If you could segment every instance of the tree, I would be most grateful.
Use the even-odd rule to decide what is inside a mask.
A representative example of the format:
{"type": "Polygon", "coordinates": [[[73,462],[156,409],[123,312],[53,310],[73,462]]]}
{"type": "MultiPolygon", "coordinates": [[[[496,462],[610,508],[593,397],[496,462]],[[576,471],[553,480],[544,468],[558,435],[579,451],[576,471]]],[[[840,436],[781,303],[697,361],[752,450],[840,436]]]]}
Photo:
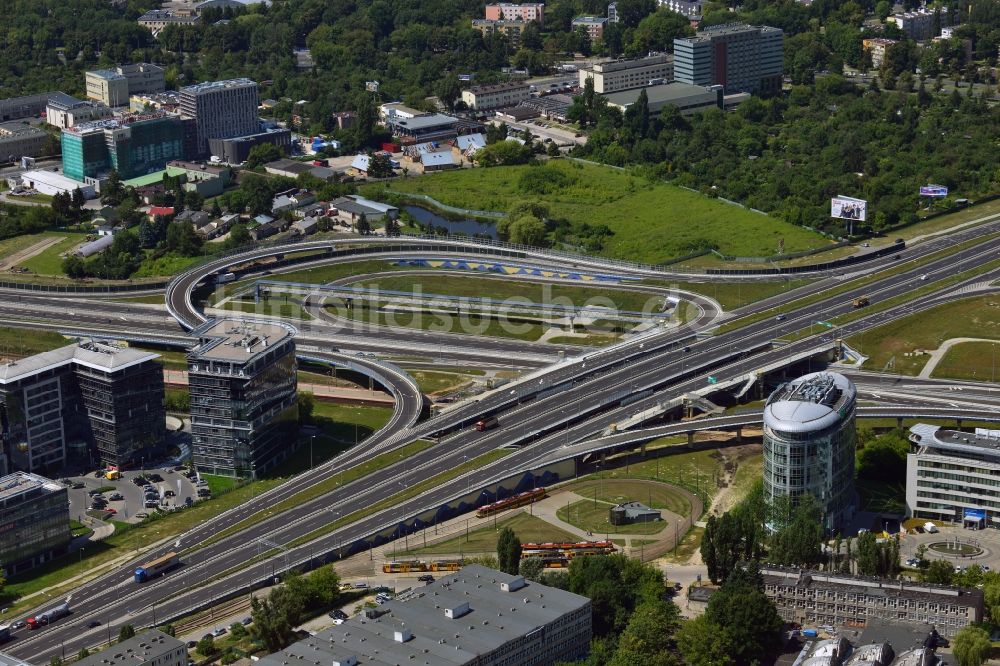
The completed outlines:
{"type": "Polygon", "coordinates": [[[313,422],[314,404],[314,398],[311,392],[300,391],[297,396],[298,420],[299,424],[309,424],[313,422]]]}
{"type": "Polygon", "coordinates": [[[394,174],[390,156],[384,152],[379,152],[370,156],[367,174],[369,178],[391,178],[394,174]]]}
{"type": "Polygon", "coordinates": [[[538,581],[545,571],[544,562],[540,557],[529,557],[521,560],[519,572],[525,578],[532,581],[538,581]]]}
{"type": "Polygon", "coordinates": [[[63,661],[58,655],[54,655],[50,660],[50,666],[63,666],[63,661]]]}
{"type": "Polygon", "coordinates": [[[232,226],[227,237],[223,243],[223,247],[227,250],[242,247],[248,245],[252,242],[252,238],[245,224],[237,223],[232,226]]]}
{"type": "Polygon", "coordinates": [[[780,643],[781,628],[783,624],[772,601],[763,593],[761,576],[755,568],[738,568],[732,572],[726,582],[710,599],[705,614],[709,622],[721,627],[731,648],[730,656],[738,663],[747,664],[757,660],[761,661],[775,650],[780,643]]]}
{"type": "Polygon", "coordinates": [[[906,458],[910,448],[910,443],[902,430],[897,429],[868,440],[860,439],[861,445],[856,456],[856,466],[858,478],[876,480],[889,484],[896,483],[901,483],[905,480],[906,468],[906,458]]]}
{"type": "Polygon", "coordinates": [[[813,496],[807,494],[797,498],[797,505],[790,496],[779,497],[772,506],[772,522],[776,529],[770,540],[769,557],[774,563],[801,566],[812,566],[822,561],[823,524],[822,519],[822,509],[813,496]]]}
{"type": "Polygon", "coordinates": [[[944,560],[933,560],[923,572],[921,577],[924,582],[935,584],[947,585],[951,583],[954,576],[954,567],[948,562],[944,560]]]}
{"type": "Polygon", "coordinates": [[[461,98],[461,88],[460,83],[456,75],[449,74],[438,81],[435,87],[435,91],[439,99],[444,105],[450,109],[454,109],[455,101],[461,98]]]}
{"type": "Polygon", "coordinates": [[[514,531],[509,527],[504,527],[500,532],[497,544],[497,557],[500,570],[511,575],[517,575],[520,567],[521,547],[520,540],[514,531]]]}
{"type": "Polygon", "coordinates": [[[983,588],[984,604],[990,619],[995,625],[1000,617],[1000,579],[996,582],[985,583],[983,588]]]}
{"type": "Polygon", "coordinates": [[[508,239],[513,243],[539,247],[545,244],[546,231],[545,222],[532,215],[523,215],[511,222],[508,228],[508,239]]]}
{"type": "Polygon", "coordinates": [[[76,187],[72,192],[71,201],[71,210],[76,221],[79,221],[84,206],[86,202],[85,198],[80,188],[76,187]]]}
{"type": "Polygon", "coordinates": [[[135,636],[136,634],[135,630],[133,625],[129,624],[125,624],[120,630],[118,640],[119,643],[123,642],[135,636]]]}
{"type": "Polygon", "coordinates": [[[90,656],[90,652],[88,648],[84,647],[78,653],[77,657],[77,661],[84,659],[90,656]]]}
{"type": "Polygon", "coordinates": [[[728,666],[732,663],[729,655],[733,652],[728,636],[721,627],[711,622],[705,614],[684,622],[676,633],[676,641],[686,663],[690,666],[728,666]]]}
{"type": "Polygon", "coordinates": [[[532,149],[526,145],[522,145],[516,141],[510,140],[503,140],[486,146],[475,153],[473,159],[483,167],[525,164],[532,162],[534,158],[532,149]]]}
{"type": "Polygon", "coordinates": [[[366,214],[362,212],[358,217],[355,223],[355,228],[358,234],[366,235],[370,233],[371,229],[370,225],[367,218],[366,214]]]}
{"type": "Polygon", "coordinates": [[[168,250],[175,252],[184,256],[195,256],[199,254],[202,246],[202,238],[196,233],[192,224],[187,221],[175,221],[170,223],[167,228],[166,241],[166,246],[168,250]]]}
{"type": "Polygon", "coordinates": [[[298,623],[301,612],[301,603],[287,586],[275,587],[265,599],[254,598],[251,603],[251,615],[253,622],[253,632],[256,636],[265,646],[269,652],[276,652],[286,647],[295,639],[294,626],[298,623]]]}
{"type": "Polygon", "coordinates": [[[195,648],[199,653],[207,658],[213,658],[217,653],[218,649],[215,644],[213,636],[209,634],[200,639],[197,643],[195,648]]]}
{"type": "Polygon", "coordinates": [[[966,626],[957,633],[952,642],[953,653],[958,661],[959,666],[980,666],[988,659],[991,648],[991,643],[989,635],[984,629],[976,626],[966,626]]]}
{"type": "Polygon", "coordinates": [[[87,276],[87,271],[83,259],[77,255],[73,254],[69,254],[63,259],[62,266],[63,273],[72,279],[81,279],[87,276]]]}
{"type": "Polygon", "coordinates": [[[356,108],[356,115],[353,130],[354,139],[357,147],[364,147],[368,145],[375,133],[375,127],[378,116],[378,112],[373,95],[370,92],[364,91],[358,94],[355,100],[356,108]]]}
{"type": "Polygon", "coordinates": [[[658,599],[639,605],[631,615],[626,626],[619,639],[617,649],[607,666],[673,666],[679,663],[671,651],[673,636],[679,623],[679,608],[671,602],[658,599]]]}
{"type": "Polygon", "coordinates": [[[72,218],[71,201],[71,196],[66,192],[59,192],[53,196],[50,204],[53,210],[60,220],[64,221],[68,221],[72,218]]]}
{"type": "Polygon", "coordinates": [[[117,169],[112,169],[108,174],[107,180],[101,188],[101,201],[106,204],[117,205],[121,201],[124,190],[124,187],[122,183],[117,169]]]}
{"type": "Polygon", "coordinates": [[[268,143],[263,143],[253,146],[250,150],[247,158],[244,163],[244,168],[249,169],[255,169],[267,163],[280,159],[282,156],[282,152],[276,145],[268,143]]]}

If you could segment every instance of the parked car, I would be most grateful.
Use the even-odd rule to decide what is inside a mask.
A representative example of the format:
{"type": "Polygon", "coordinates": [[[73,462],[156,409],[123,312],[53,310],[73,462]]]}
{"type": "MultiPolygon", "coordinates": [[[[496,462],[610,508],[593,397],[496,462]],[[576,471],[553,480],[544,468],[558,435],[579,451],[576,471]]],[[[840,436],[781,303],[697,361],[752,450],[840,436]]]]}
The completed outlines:
{"type": "Polygon", "coordinates": [[[124,500],[124,496],[120,493],[116,492],[114,493],[110,494],[109,499],[113,501],[119,501],[124,500]]]}
{"type": "Polygon", "coordinates": [[[153,500],[149,499],[151,500],[146,500],[144,503],[144,507],[147,508],[156,508],[159,506],[159,502],[157,500],[153,500]]]}
{"type": "Polygon", "coordinates": [[[227,633],[227,629],[224,627],[219,627],[211,632],[213,637],[219,637],[227,633]]]}
{"type": "Polygon", "coordinates": [[[81,482],[76,482],[72,484],[71,488],[76,489],[81,489],[85,487],[85,486],[86,485],[81,482]]]}
{"type": "Polygon", "coordinates": [[[117,514],[117,510],[115,508],[109,507],[104,507],[103,510],[108,513],[111,514],[117,514]]]}
{"type": "Polygon", "coordinates": [[[164,491],[164,495],[167,497],[175,497],[176,495],[175,491],[171,490],[172,489],[168,489],[164,491]]]}
{"type": "Polygon", "coordinates": [[[163,482],[164,478],[160,475],[155,473],[148,476],[149,480],[155,483],[158,483],[163,482]]]}
{"type": "Polygon", "coordinates": [[[432,582],[435,580],[434,576],[430,574],[423,574],[417,578],[418,581],[427,583],[432,582]]]}

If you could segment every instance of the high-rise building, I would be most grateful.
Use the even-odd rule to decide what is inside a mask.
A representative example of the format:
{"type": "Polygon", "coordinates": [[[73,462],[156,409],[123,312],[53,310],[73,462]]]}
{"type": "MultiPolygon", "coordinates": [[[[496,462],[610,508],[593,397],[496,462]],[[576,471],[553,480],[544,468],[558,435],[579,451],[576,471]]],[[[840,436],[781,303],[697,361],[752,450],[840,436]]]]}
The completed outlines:
{"type": "Polygon", "coordinates": [[[126,65],[120,65],[112,69],[98,70],[86,72],[85,79],[87,97],[111,107],[128,106],[130,95],[157,93],[164,91],[165,87],[164,68],[148,63],[137,63],[126,65]]]}
{"type": "Polygon", "coordinates": [[[201,156],[209,153],[209,139],[223,139],[253,135],[260,132],[258,87],[254,81],[244,78],[229,80],[208,82],[187,87],[180,89],[181,114],[195,119],[197,127],[197,148],[201,156]]]}
{"type": "Polygon", "coordinates": [[[607,15],[608,23],[618,23],[619,19],[616,2],[608,3],[607,10],[607,15]]]}
{"type": "Polygon", "coordinates": [[[133,178],[164,169],[168,161],[184,158],[184,126],[180,117],[157,111],[149,113],[129,114],[109,119],[80,124],[64,130],[61,138],[64,175],[81,182],[115,169],[123,180],[133,178]]]}
{"type": "Polygon", "coordinates": [[[9,576],[47,561],[66,552],[71,536],[69,528],[68,490],[64,485],[34,474],[16,472],[0,478],[0,561],[9,576]]]}
{"type": "Polygon", "coordinates": [[[295,329],[286,324],[238,319],[210,320],[192,332],[200,342],[187,354],[188,366],[194,463],[200,471],[220,475],[252,478],[278,464],[295,450],[297,442],[296,366],[294,337],[295,329]]]}
{"type": "Polygon", "coordinates": [[[809,374],[778,387],[767,400],[764,410],[764,496],[769,503],[783,496],[791,496],[794,501],[807,494],[812,495],[823,511],[825,528],[833,530],[844,526],[853,515],[855,502],[854,482],[856,435],[855,421],[856,389],[846,377],[837,373],[821,372],[809,374]]]}
{"type": "Polygon", "coordinates": [[[86,341],[0,365],[0,447],[6,468],[35,472],[55,470],[71,458],[89,462],[93,452],[105,465],[126,466],[152,456],[165,434],[164,396],[162,367],[156,354],[94,341],[86,341]]]}
{"type": "Polygon", "coordinates": [[[674,75],[676,81],[700,86],[723,85],[727,94],[741,92],[769,94],[780,90],[783,71],[783,33],[780,29],[766,26],[759,27],[742,24],[727,24],[710,27],[700,31],[693,37],[674,39],[674,75]]]}

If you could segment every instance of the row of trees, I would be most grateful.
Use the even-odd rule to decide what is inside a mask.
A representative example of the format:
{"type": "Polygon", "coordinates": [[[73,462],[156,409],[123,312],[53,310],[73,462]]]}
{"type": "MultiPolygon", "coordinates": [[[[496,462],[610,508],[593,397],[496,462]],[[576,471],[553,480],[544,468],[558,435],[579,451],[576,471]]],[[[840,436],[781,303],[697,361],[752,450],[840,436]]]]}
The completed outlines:
{"type": "Polygon", "coordinates": [[[335,606],[339,597],[339,577],[332,566],[322,566],[306,577],[294,572],[285,576],[284,584],[273,589],[265,599],[254,598],[251,603],[252,630],[254,637],[260,641],[269,652],[275,652],[286,647],[295,640],[294,628],[310,617],[335,606]]]}

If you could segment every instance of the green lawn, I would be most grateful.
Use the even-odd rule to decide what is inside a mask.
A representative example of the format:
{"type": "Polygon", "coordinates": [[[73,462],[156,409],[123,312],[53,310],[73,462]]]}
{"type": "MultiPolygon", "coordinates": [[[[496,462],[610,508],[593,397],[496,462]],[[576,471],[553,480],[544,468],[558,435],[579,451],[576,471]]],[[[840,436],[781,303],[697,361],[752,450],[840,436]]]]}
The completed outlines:
{"type": "Polygon", "coordinates": [[[49,331],[23,328],[0,327],[0,358],[7,357],[21,357],[28,356],[51,350],[71,344],[75,340],[68,339],[57,333],[49,331]]]}
{"type": "MultiPolygon", "coordinates": [[[[523,543],[568,542],[580,541],[579,537],[524,511],[498,520],[496,526],[492,524],[469,531],[468,536],[464,534],[423,548],[414,549],[406,553],[400,553],[400,556],[415,556],[453,554],[495,553],[499,530],[509,526],[523,543]]],[[[410,538],[414,544],[422,536],[418,534],[410,538]]]]}
{"type": "MultiPolygon", "coordinates": [[[[518,201],[535,201],[548,205],[551,215],[593,225],[606,224],[614,233],[604,244],[602,255],[649,263],[659,263],[710,244],[723,253],[740,256],[769,256],[777,253],[780,238],[787,252],[827,247],[831,241],[805,229],[664,183],[656,183],[607,167],[552,159],[544,168],[560,170],[568,175],[568,183],[545,196],[524,191],[521,186],[522,175],[540,167],[525,166],[465,169],[397,181],[391,185],[394,190],[428,195],[443,203],[464,208],[505,212],[518,201]]],[[[370,194],[380,186],[370,186],[361,190],[370,194]]]]}
{"type": "Polygon", "coordinates": [[[681,540],[675,547],[675,549],[666,556],[666,560],[677,563],[685,563],[689,561],[694,554],[699,550],[704,533],[704,528],[695,526],[690,528],[681,540]]]}
{"type": "Polygon", "coordinates": [[[502,337],[536,341],[546,329],[542,325],[510,319],[483,318],[475,315],[465,315],[461,317],[445,314],[414,312],[395,312],[389,313],[364,307],[345,308],[332,304],[326,306],[327,311],[337,316],[346,316],[352,319],[375,325],[386,325],[444,332],[450,332],[493,337],[502,337]]]}
{"type": "Polygon", "coordinates": [[[997,343],[985,342],[967,342],[952,346],[944,356],[932,372],[933,377],[973,380],[976,381],[997,381],[997,343]]]}
{"type": "Polygon", "coordinates": [[[170,350],[166,350],[135,345],[134,348],[158,354],[160,355],[160,361],[166,369],[187,371],[186,351],[170,350]]]}
{"type": "Polygon", "coordinates": [[[161,257],[154,259],[147,257],[141,264],[138,270],[133,274],[132,278],[157,277],[163,277],[176,275],[196,263],[205,259],[201,256],[194,256],[190,257],[168,254],[161,257]]]}
{"type": "Polygon", "coordinates": [[[165,299],[164,294],[151,294],[149,295],[127,297],[123,297],[112,299],[113,301],[118,302],[164,305],[165,299]]]}
{"type": "MultiPolygon", "coordinates": [[[[947,339],[958,337],[974,337],[1000,340],[1000,296],[986,295],[956,300],[937,307],[896,320],[848,339],[847,343],[871,358],[866,364],[869,369],[880,370],[894,357],[892,371],[898,374],[917,375],[928,359],[927,355],[907,356],[917,349],[930,350],[936,349],[947,339]]],[[[970,369],[971,361],[959,347],[952,361],[955,370],[970,369]]],[[[982,373],[990,371],[991,344],[984,343],[986,355],[979,358],[980,378],[985,378],[982,373]]],[[[947,372],[950,366],[939,366],[940,372],[947,372]]]]}
{"type": "Polygon", "coordinates": [[[45,233],[28,234],[0,240],[0,258],[6,258],[15,253],[20,252],[37,243],[45,239],[49,235],[45,233]]]}
{"type": "MultiPolygon", "coordinates": [[[[315,454],[317,462],[322,458],[320,440],[325,439],[344,444],[353,444],[357,441],[362,441],[372,433],[385,425],[393,414],[393,407],[340,404],[316,400],[314,404],[313,415],[317,425],[323,430],[324,438],[317,438],[315,454]]],[[[340,451],[333,451],[334,454],[340,451]]]]}
{"type": "Polygon", "coordinates": [[[627,525],[611,525],[608,519],[608,510],[615,504],[598,501],[582,500],[557,509],[558,518],[580,529],[591,531],[595,534],[655,534],[661,532],[667,524],[665,520],[627,525]]]}
{"type": "Polygon", "coordinates": [[[856,488],[860,498],[860,505],[862,510],[883,513],[905,513],[905,484],[887,484],[881,481],[872,480],[856,479],[856,488]]]}
{"type": "Polygon", "coordinates": [[[18,265],[40,275],[60,276],[64,275],[62,268],[63,257],[59,255],[86,241],[86,234],[64,231],[57,232],[46,232],[36,235],[36,242],[46,237],[62,237],[63,240],[49,247],[41,253],[22,262],[18,265]]]}
{"type": "Polygon", "coordinates": [[[949,229],[960,224],[993,214],[1000,213],[1000,199],[979,204],[959,211],[914,224],[899,230],[891,232],[883,239],[877,239],[871,244],[876,245],[888,244],[897,238],[902,238],[907,241],[920,236],[949,229]]]}
{"type": "MultiPolygon", "coordinates": [[[[727,283],[711,282],[678,282],[669,284],[677,288],[694,292],[715,299],[725,310],[730,310],[789,291],[808,284],[813,280],[801,279],[783,279],[775,281],[758,281],[727,283]]],[[[647,280],[647,282],[658,283],[659,281],[647,280]]]]}
{"type": "Polygon", "coordinates": [[[673,487],[640,480],[622,479],[592,480],[594,479],[571,484],[563,489],[588,498],[595,498],[597,502],[616,504],[632,501],[638,501],[652,508],[668,510],[681,516],[690,515],[691,507],[688,497],[673,487]]]}
{"type": "Polygon", "coordinates": [[[230,300],[223,305],[223,309],[243,312],[303,320],[309,320],[313,317],[302,307],[300,301],[294,298],[287,300],[276,297],[256,303],[252,300],[230,300]]]}
{"type": "Polygon", "coordinates": [[[664,297],[604,287],[569,286],[558,284],[548,284],[532,281],[450,274],[413,276],[409,275],[387,276],[372,280],[359,282],[351,286],[362,288],[411,293],[436,294],[460,297],[486,297],[498,300],[513,298],[526,299],[534,303],[583,306],[589,303],[602,306],[614,306],[621,310],[658,312],[664,297]]]}
{"type": "Polygon", "coordinates": [[[430,394],[454,390],[469,383],[470,379],[460,374],[439,372],[420,370],[410,370],[409,373],[417,383],[422,392],[430,394]]]}

